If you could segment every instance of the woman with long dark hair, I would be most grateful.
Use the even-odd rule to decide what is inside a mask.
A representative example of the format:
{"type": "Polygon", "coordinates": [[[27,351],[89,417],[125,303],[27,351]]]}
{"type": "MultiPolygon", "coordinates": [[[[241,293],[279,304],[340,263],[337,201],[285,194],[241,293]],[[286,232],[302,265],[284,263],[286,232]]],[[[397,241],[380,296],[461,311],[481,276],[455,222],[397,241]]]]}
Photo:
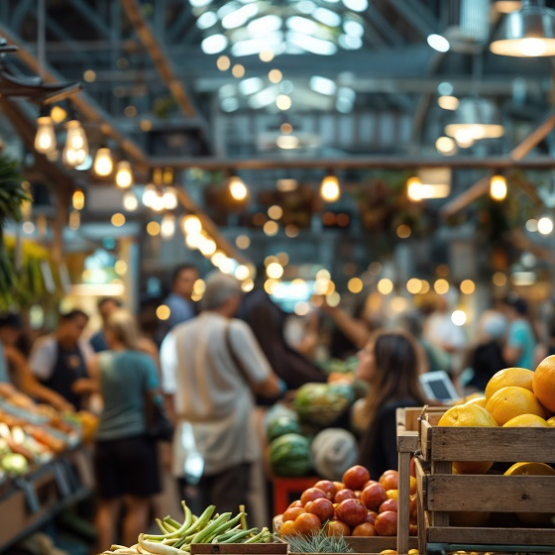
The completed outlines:
{"type": "Polygon", "coordinates": [[[370,470],[372,476],[380,476],[386,469],[397,469],[396,425],[396,408],[425,405],[427,401],[420,388],[419,376],[425,369],[424,357],[420,347],[409,333],[402,331],[391,332],[378,330],[371,338],[366,346],[359,354],[359,365],[356,378],[367,381],[370,385],[370,390],[360,410],[359,418],[364,424],[360,445],[359,462],[370,470]]]}

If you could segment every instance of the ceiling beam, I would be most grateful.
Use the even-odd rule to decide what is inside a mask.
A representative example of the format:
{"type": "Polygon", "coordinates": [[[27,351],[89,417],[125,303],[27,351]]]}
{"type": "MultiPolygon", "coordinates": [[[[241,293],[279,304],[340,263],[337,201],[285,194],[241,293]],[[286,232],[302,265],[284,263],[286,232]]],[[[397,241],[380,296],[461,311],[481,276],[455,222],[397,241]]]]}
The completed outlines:
{"type": "Polygon", "coordinates": [[[192,103],[181,82],[177,77],[166,54],[156,38],[149,25],[144,18],[141,12],[140,7],[136,0],[121,0],[121,3],[129,19],[135,28],[136,32],[151,58],[158,73],[166,84],[175,100],[183,113],[188,117],[194,117],[198,114],[192,103]]]}
{"type": "Polygon", "coordinates": [[[389,4],[397,11],[400,16],[424,38],[431,34],[438,32],[438,29],[434,27],[430,21],[431,17],[427,17],[427,12],[424,11],[425,7],[417,0],[388,0],[389,4]]]}
{"type": "MultiPolygon", "coordinates": [[[[524,160],[528,153],[532,151],[555,127],[555,107],[547,115],[537,127],[531,132],[515,147],[511,151],[507,160],[509,164],[507,167],[522,168],[528,167],[526,163],[535,163],[539,161],[548,159],[550,157],[535,158],[528,160],[524,160]]],[[[442,208],[441,213],[442,217],[450,217],[463,209],[489,191],[490,176],[486,176],[477,182],[456,198],[450,201],[442,208]]],[[[490,169],[503,169],[503,166],[494,166],[490,169]]],[[[521,188],[525,189],[525,192],[530,195],[530,191],[526,190],[526,186],[522,185],[521,188]]],[[[551,169],[555,168],[555,163],[550,167],[544,169],[551,169]]]]}
{"type": "Polygon", "coordinates": [[[537,157],[526,160],[514,160],[508,157],[473,158],[469,157],[438,157],[428,158],[420,157],[408,158],[404,156],[362,156],[332,159],[328,158],[271,158],[237,159],[204,157],[192,158],[174,158],[152,157],[148,160],[152,167],[171,167],[175,169],[183,169],[196,168],[214,171],[228,169],[256,170],[277,169],[319,169],[334,168],[339,170],[354,169],[391,169],[408,170],[416,168],[432,168],[445,167],[453,169],[506,169],[513,168],[550,170],[555,168],[555,159],[549,156],[537,157]]]}

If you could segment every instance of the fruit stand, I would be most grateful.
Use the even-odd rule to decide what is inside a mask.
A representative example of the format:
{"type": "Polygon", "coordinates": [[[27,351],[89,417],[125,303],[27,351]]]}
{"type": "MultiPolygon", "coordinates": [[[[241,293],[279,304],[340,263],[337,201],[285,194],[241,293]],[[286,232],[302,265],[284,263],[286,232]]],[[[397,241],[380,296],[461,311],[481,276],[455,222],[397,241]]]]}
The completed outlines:
{"type": "Polygon", "coordinates": [[[92,474],[89,458],[83,448],[68,452],[45,464],[38,466],[25,476],[5,477],[0,483],[0,510],[3,516],[0,532],[0,553],[41,527],[70,505],[90,494],[92,490],[92,474]]]}
{"type": "Polygon", "coordinates": [[[555,496],[549,492],[555,492],[555,475],[546,475],[452,474],[452,462],[463,463],[489,462],[508,463],[524,460],[541,465],[555,462],[555,428],[440,427],[433,425],[425,414],[420,423],[419,440],[420,456],[416,462],[419,521],[420,553],[433,553],[448,550],[500,550],[522,552],[552,552],[555,547],[555,530],[548,527],[550,516],[555,514],[555,496]]]}

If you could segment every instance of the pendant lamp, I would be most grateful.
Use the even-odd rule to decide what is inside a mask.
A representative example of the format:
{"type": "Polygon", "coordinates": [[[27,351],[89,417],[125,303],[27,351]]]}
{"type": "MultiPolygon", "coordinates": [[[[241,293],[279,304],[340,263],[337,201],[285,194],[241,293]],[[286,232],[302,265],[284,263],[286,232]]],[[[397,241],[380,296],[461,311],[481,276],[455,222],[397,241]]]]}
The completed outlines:
{"type": "Polygon", "coordinates": [[[503,20],[490,45],[491,52],[498,55],[517,57],[542,57],[555,55],[555,10],[546,8],[542,0],[522,0],[522,9],[509,13],[503,20]]]}

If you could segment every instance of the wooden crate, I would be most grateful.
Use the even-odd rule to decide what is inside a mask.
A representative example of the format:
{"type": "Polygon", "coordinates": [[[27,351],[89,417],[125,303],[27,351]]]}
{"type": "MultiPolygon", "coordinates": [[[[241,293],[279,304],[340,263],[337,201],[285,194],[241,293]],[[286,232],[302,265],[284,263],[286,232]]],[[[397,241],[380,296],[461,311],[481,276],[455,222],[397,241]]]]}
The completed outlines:
{"type": "MultiPolygon", "coordinates": [[[[409,508],[410,500],[410,467],[411,459],[419,447],[419,419],[424,410],[424,407],[398,408],[396,412],[397,430],[397,440],[399,483],[399,501],[397,545],[396,549],[399,554],[407,554],[409,549],[414,549],[415,539],[409,536],[410,512],[409,508]]],[[[445,411],[444,407],[427,408],[431,419],[438,420],[445,411]]]]}
{"type": "MultiPolygon", "coordinates": [[[[371,553],[379,553],[384,550],[397,550],[398,538],[394,536],[388,537],[384,536],[366,537],[362,537],[346,536],[345,539],[355,553],[362,553],[366,554],[371,553]]],[[[275,533],[279,533],[282,522],[282,515],[279,515],[273,518],[273,527],[275,533]]],[[[408,540],[409,549],[418,549],[418,538],[414,537],[410,537],[408,540]]]]}
{"type": "Polygon", "coordinates": [[[503,463],[528,462],[555,463],[555,428],[523,428],[437,427],[426,417],[420,421],[419,446],[421,457],[416,466],[417,482],[420,552],[426,553],[426,544],[439,544],[513,546],[522,546],[523,551],[531,552],[533,547],[555,547],[555,528],[495,527],[460,527],[450,526],[448,511],[506,513],[543,513],[555,515],[555,476],[452,475],[452,461],[490,461],[503,463]],[[424,463],[429,463],[430,471],[426,470],[424,463]]]}
{"type": "Polygon", "coordinates": [[[288,547],[287,543],[276,542],[272,543],[248,544],[191,544],[191,555],[210,555],[214,554],[235,555],[286,555],[288,551],[288,547]]]}

